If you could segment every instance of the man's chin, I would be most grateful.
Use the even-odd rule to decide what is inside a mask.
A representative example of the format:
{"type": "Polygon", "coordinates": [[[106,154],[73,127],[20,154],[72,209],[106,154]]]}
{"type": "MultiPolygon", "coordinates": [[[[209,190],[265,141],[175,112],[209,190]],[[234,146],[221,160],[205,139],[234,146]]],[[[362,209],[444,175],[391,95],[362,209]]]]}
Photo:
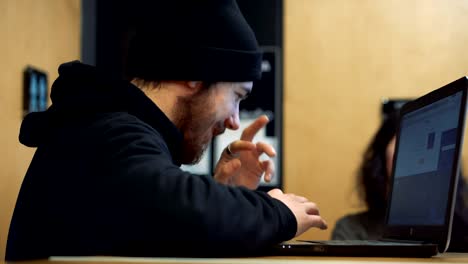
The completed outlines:
{"type": "Polygon", "coordinates": [[[202,159],[208,147],[209,143],[207,144],[206,144],[196,150],[191,151],[187,151],[184,153],[193,153],[190,155],[183,155],[184,159],[183,157],[182,163],[188,165],[194,165],[199,163],[202,159]]]}
{"type": "Polygon", "coordinates": [[[190,165],[195,165],[199,163],[201,161],[202,157],[203,156],[198,156],[200,157],[196,157],[194,158],[190,161],[186,163],[183,164],[190,165]]]}

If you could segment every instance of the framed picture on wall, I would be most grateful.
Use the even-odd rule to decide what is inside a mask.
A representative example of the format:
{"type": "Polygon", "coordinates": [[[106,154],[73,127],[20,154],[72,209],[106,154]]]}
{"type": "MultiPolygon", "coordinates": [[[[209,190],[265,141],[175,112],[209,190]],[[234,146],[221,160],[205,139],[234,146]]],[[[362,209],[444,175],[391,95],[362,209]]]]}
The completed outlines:
{"type": "Polygon", "coordinates": [[[45,71],[39,70],[38,68],[31,66],[27,66],[23,73],[23,117],[27,114],[32,112],[36,112],[45,111],[48,105],[48,77],[45,71]]]}

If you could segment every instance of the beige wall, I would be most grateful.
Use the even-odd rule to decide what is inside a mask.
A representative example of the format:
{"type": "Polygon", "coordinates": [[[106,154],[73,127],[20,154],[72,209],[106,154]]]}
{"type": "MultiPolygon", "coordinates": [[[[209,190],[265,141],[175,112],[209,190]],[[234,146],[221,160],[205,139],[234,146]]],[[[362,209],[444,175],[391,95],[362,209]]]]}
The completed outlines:
{"type": "Polygon", "coordinates": [[[0,118],[1,125],[0,140],[0,260],[4,259],[6,237],[14,205],[21,182],[34,151],[19,144],[18,139],[18,133],[22,116],[22,72],[25,66],[29,64],[36,66],[48,72],[50,82],[57,78],[57,67],[61,62],[80,58],[80,0],[1,0],[0,5],[0,118]]]}
{"type": "MultiPolygon", "coordinates": [[[[328,239],[335,222],[343,214],[359,210],[355,191],[355,174],[364,148],[379,125],[380,98],[385,97],[416,97],[468,73],[468,2],[455,0],[306,0],[286,0],[284,15],[285,75],[284,98],[284,157],[285,189],[289,192],[299,193],[318,203],[322,214],[332,227],[327,231],[309,231],[301,238],[318,239],[328,239]]],[[[468,168],[466,161],[464,167],[468,168]]]]}

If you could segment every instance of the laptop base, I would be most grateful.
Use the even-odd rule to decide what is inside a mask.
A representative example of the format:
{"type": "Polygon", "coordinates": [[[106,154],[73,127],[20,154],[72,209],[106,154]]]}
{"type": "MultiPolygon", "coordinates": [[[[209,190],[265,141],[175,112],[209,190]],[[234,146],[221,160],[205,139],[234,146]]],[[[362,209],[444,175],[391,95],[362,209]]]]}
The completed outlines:
{"type": "Polygon", "coordinates": [[[330,256],[363,257],[400,257],[423,258],[428,258],[438,254],[438,249],[436,244],[423,244],[401,243],[395,243],[376,241],[359,241],[359,243],[353,244],[354,241],[291,241],[286,243],[282,243],[275,246],[268,253],[269,255],[292,256],[330,256]]]}

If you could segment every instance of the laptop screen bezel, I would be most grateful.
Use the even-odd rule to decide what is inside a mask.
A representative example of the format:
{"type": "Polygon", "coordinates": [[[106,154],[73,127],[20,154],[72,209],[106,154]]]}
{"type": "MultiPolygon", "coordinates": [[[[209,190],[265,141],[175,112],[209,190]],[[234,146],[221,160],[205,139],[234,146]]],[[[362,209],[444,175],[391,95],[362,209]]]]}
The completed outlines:
{"type": "MultiPolygon", "coordinates": [[[[387,211],[384,232],[384,238],[402,240],[420,241],[424,242],[437,244],[439,252],[444,252],[448,247],[450,237],[452,220],[453,216],[455,200],[460,164],[460,152],[462,147],[465,122],[467,93],[468,81],[466,76],[459,79],[406,104],[401,109],[401,120],[408,114],[437,101],[462,91],[461,103],[458,124],[458,131],[456,141],[455,155],[454,164],[451,174],[449,192],[450,196],[447,203],[443,225],[423,225],[419,226],[409,225],[389,225],[389,215],[392,198],[395,170],[393,170],[390,179],[390,189],[387,205],[387,211]]],[[[393,162],[393,168],[395,168],[398,152],[398,148],[400,140],[401,121],[396,134],[395,156],[393,162]]]]}

